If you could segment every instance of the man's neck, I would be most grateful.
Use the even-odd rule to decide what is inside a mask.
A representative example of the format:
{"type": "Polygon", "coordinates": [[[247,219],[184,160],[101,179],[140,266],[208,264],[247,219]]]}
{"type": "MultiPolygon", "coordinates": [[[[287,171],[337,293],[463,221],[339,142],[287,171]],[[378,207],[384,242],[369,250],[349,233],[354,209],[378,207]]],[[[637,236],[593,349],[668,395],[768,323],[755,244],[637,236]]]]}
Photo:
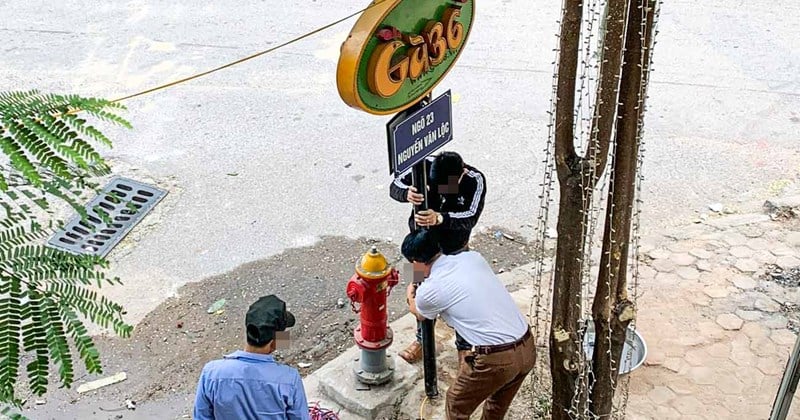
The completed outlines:
{"type": "Polygon", "coordinates": [[[432,270],[436,262],[442,257],[443,253],[439,252],[436,256],[434,256],[428,264],[429,269],[425,278],[427,279],[430,275],[430,270],[432,270]]]}
{"type": "Polygon", "coordinates": [[[246,344],[245,348],[244,350],[249,353],[252,353],[266,355],[271,355],[273,352],[272,346],[257,347],[246,344]]]}

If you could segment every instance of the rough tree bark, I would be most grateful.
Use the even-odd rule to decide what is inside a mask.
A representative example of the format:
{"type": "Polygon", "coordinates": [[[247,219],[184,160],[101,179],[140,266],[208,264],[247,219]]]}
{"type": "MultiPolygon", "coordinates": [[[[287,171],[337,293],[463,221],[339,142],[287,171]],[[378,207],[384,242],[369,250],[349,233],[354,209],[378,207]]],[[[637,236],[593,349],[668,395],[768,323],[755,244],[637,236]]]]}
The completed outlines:
{"type": "Polygon", "coordinates": [[[609,0],[604,28],[602,45],[601,58],[598,75],[599,80],[593,117],[590,142],[587,157],[587,173],[595,179],[599,178],[605,169],[608,160],[612,134],[614,129],[622,67],[623,53],[623,39],[625,32],[626,14],[629,7],[629,0],[609,0]]]}
{"type": "Polygon", "coordinates": [[[581,223],[584,217],[582,210],[582,179],[575,173],[580,173],[580,162],[575,150],[573,138],[576,75],[582,19],[582,0],[565,0],[560,33],[560,46],[557,87],[555,141],[556,167],[560,188],[560,199],[557,229],[558,235],[556,256],[550,340],[550,364],[552,379],[552,420],[569,420],[567,412],[570,408],[575,387],[578,366],[576,338],[578,311],[573,303],[575,294],[580,294],[580,267],[575,263],[581,255],[582,234],[581,223]]]}
{"type": "Polygon", "coordinates": [[[582,0],[566,0],[561,26],[557,92],[555,140],[556,166],[560,189],[559,213],[557,226],[558,238],[557,242],[550,342],[550,353],[553,394],[552,419],[557,420],[568,419],[574,398],[583,403],[587,396],[574,394],[577,390],[576,382],[581,368],[578,341],[578,325],[582,295],[581,283],[583,251],[587,233],[585,228],[590,214],[587,204],[592,202],[595,185],[605,166],[614,125],[619,86],[626,0],[610,0],[608,17],[597,93],[598,101],[594,114],[588,151],[585,157],[577,156],[574,141],[574,123],[575,91],[583,8],[582,0]]]}
{"type": "Polygon", "coordinates": [[[596,334],[593,361],[594,383],[592,389],[590,412],[602,419],[611,415],[621,359],[628,326],[635,316],[635,307],[627,294],[627,267],[637,171],[637,161],[639,149],[638,137],[644,110],[644,90],[650,58],[653,20],[652,10],[656,0],[648,0],[646,10],[640,0],[632,0],[628,19],[624,58],[620,90],[620,100],[617,111],[619,118],[616,134],[616,147],[612,177],[613,187],[609,192],[599,276],[592,310],[596,334]]]}

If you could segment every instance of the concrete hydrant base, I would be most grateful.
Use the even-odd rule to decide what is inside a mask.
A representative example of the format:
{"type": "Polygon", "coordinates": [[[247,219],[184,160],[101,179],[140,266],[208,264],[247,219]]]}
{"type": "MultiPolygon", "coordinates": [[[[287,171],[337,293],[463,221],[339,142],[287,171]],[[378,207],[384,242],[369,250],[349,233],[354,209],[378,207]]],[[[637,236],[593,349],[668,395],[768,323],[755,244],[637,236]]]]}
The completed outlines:
{"type": "Polygon", "coordinates": [[[353,369],[358,381],[364,384],[375,385],[381,385],[390,381],[393,376],[395,367],[394,358],[384,351],[374,352],[370,352],[362,350],[361,358],[358,358],[353,361],[353,369]],[[370,372],[365,369],[368,367],[377,368],[379,371],[370,372]],[[372,360],[365,363],[365,358],[371,358],[372,360]],[[376,366],[383,365],[380,367],[376,366]]]}
{"type": "Polygon", "coordinates": [[[376,419],[382,410],[391,408],[398,401],[402,401],[407,393],[414,385],[420,376],[420,372],[418,368],[409,364],[392,351],[387,351],[392,360],[389,364],[395,367],[391,382],[378,386],[369,386],[359,382],[354,371],[354,365],[361,355],[360,349],[353,347],[316,372],[319,378],[319,385],[320,391],[333,401],[349,411],[368,419],[376,419]]]}

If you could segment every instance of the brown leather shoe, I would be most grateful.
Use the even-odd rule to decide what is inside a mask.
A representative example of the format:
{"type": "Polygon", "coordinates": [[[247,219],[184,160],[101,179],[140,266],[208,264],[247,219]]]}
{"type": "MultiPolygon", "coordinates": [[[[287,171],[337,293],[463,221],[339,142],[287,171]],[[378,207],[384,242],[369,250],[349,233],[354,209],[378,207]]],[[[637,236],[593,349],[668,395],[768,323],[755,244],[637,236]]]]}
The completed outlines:
{"type": "Polygon", "coordinates": [[[399,356],[409,363],[414,364],[422,358],[423,353],[422,344],[415,340],[410,344],[404,350],[399,353],[399,356]]]}

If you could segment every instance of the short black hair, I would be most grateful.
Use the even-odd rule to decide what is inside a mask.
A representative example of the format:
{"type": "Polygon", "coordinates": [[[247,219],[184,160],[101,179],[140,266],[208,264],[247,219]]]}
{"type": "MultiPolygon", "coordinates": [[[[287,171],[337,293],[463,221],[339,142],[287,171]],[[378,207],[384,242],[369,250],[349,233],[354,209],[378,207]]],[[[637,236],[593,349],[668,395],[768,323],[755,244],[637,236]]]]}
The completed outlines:
{"type": "Polygon", "coordinates": [[[416,262],[429,263],[441,252],[438,238],[434,231],[423,228],[410,233],[405,238],[401,247],[401,252],[406,259],[410,262],[416,262]]]}
{"type": "Polygon", "coordinates": [[[267,341],[265,342],[262,340],[255,340],[251,338],[251,336],[248,330],[248,333],[246,337],[246,341],[248,345],[258,348],[262,348],[268,345],[272,340],[267,341]]]}
{"type": "Polygon", "coordinates": [[[447,184],[448,178],[453,176],[457,177],[461,175],[465,166],[462,158],[458,153],[450,151],[445,151],[437,155],[432,163],[430,171],[431,180],[435,183],[441,185],[447,184]]]}

